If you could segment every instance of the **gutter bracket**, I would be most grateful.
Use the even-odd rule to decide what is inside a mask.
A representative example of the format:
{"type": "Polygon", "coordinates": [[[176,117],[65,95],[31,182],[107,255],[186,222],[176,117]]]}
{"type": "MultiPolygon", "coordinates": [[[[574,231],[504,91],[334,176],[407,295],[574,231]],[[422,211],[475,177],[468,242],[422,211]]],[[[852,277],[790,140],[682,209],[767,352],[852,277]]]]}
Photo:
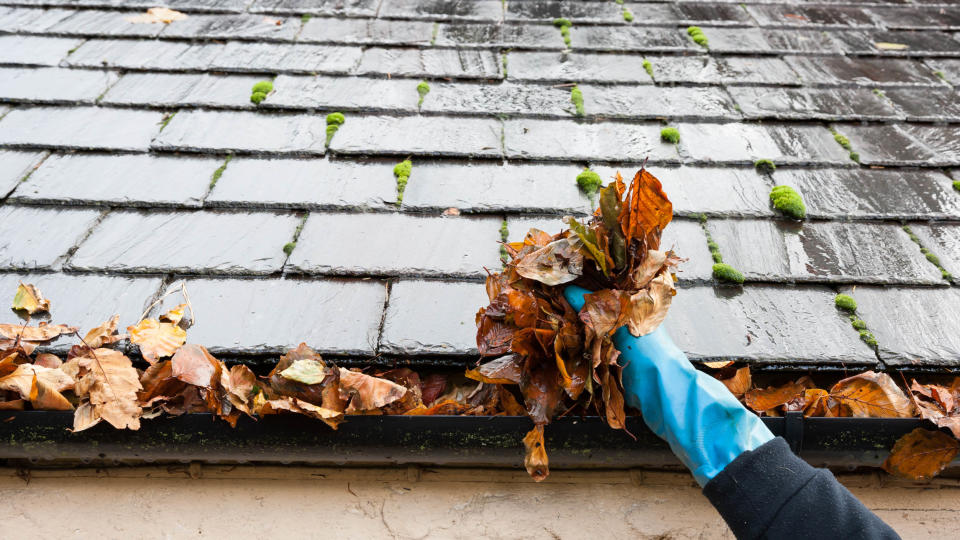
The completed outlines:
{"type": "Polygon", "coordinates": [[[804,416],[802,411],[794,411],[785,413],[784,418],[784,437],[794,454],[800,455],[803,445],[803,438],[804,432],[803,428],[804,416]]]}

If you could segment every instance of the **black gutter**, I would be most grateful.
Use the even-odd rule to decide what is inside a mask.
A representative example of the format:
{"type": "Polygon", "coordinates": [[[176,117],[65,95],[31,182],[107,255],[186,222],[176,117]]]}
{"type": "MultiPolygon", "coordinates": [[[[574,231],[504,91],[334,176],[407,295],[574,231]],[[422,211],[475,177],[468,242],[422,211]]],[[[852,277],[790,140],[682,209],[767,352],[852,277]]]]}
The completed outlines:
{"type": "MultiPolygon", "coordinates": [[[[277,415],[257,420],[241,418],[236,429],[206,413],[144,420],[139,431],[117,430],[104,423],[80,433],[71,433],[72,412],[4,411],[0,413],[0,459],[37,464],[190,462],[195,461],[226,463],[291,463],[326,465],[522,466],[523,450],[522,437],[533,425],[524,417],[406,416],[351,416],[336,432],[319,422],[300,415],[277,415]]],[[[815,466],[839,467],[880,466],[899,437],[926,423],[916,419],[803,418],[800,414],[784,418],[763,418],[775,435],[784,436],[799,455],[815,466]]],[[[619,468],[679,466],[666,444],[647,429],[639,417],[628,417],[628,429],[637,439],[621,431],[610,430],[598,417],[577,418],[565,417],[546,427],[546,444],[552,468],[619,468]]]]}

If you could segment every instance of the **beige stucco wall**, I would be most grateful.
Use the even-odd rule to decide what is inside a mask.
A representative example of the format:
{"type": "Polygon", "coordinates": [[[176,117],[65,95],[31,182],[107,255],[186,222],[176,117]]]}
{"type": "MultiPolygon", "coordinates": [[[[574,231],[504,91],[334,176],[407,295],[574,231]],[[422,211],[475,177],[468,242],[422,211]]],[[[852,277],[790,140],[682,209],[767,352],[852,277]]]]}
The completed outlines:
{"type": "MultiPolygon", "coordinates": [[[[0,469],[0,530],[3,538],[225,538],[258,540],[272,538],[555,538],[591,540],[621,538],[731,538],[724,524],[686,474],[637,471],[573,472],[555,471],[545,483],[535,484],[521,472],[474,469],[348,469],[284,467],[231,467],[196,464],[192,466],[56,470],[0,469]]],[[[946,478],[920,486],[873,474],[840,477],[857,495],[906,538],[960,538],[960,482],[946,478]]]]}

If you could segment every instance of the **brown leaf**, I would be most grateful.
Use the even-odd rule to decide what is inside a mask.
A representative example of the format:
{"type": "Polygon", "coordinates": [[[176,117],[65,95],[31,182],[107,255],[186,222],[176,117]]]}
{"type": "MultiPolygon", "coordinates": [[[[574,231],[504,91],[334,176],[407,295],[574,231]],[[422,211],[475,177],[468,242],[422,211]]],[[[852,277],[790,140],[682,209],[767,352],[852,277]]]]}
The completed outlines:
{"type": "Polygon", "coordinates": [[[49,353],[39,353],[34,361],[34,365],[54,369],[59,368],[62,364],[61,359],[56,355],[49,353]]]}
{"type": "Polygon", "coordinates": [[[528,360],[520,382],[520,391],[524,398],[524,404],[531,419],[537,424],[546,424],[551,420],[562,396],[562,391],[559,374],[554,363],[545,363],[534,365],[528,360]]]}
{"type": "Polygon", "coordinates": [[[117,335],[117,328],[119,320],[119,315],[114,315],[112,318],[87,332],[83,340],[86,345],[93,349],[100,348],[127,338],[129,336],[123,335],[117,335]]]}
{"type": "Polygon", "coordinates": [[[178,20],[187,19],[187,14],[164,7],[154,7],[146,10],[145,14],[141,14],[134,16],[125,17],[125,21],[137,24],[148,24],[159,23],[168,24],[178,20]]]}
{"type": "Polygon", "coordinates": [[[44,298],[40,290],[33,285],[20,282],[17,289],[11,308],[15,310],[20,310],[25,311],[31,315],[41,312],[48,312],[50,307],[50,301],[44,298]]]}
{"type": "Polygon", "coordinates": [[[765,389],[758,388],[747,391],[744,396],[746,405],[757,412],[763,412],[780,406],[803,394],[805,389],[803,385],[795,382],[790,382],[779,387],[769,387],[765,389]]]}
{"type": "Polygon", "coordinates": [[[907,418],[915,416],[915,408],[913,403],[886,373],[878,373],[871,371],[866,372],[844,379],[835,384],[830,391],[830,400],[836,404],[839,416],[866,417],[900,417],[907,418]]]}
{"type": "Polygon", "coordinates": [[[400,385],[388,380],[340,368],[340,398],[350,402],[345,412],[349,413],[377,409],[400,399],[405,395],[406,389],[400,385]]]}
{"type": "Polygon", "coordinates": [[[447,384],[447,375],[443,374],[431,374],[424,379],[421,392],[421,398],[424,405],[428,406],[432,404],[439,396],[443,394],[447,384]]]}
{"type": "Polygon", "coordinates": [[[627,311],[629,299],[626,295],[610,289],[604,289],[584,296],[585,302],[579,313],[580,320],[597,336],[609,336],[621,325],[627,311]]]}
{"type": "Polygon", "coordinates": [[[35,410],[73,410],[73,406],[60,392],[74,388],[74,380],[61,370],[38,366],[31,364],[20,364],[15,371],[4,377],[0,378],[0,390],[13,391],[18,393],[22,399],[29,401],[35,410]]]}
{"type": "Polygon", "coordinates": [[[130,341],[138,345],[143,358],[150,363],[154,363],[161,358],[170,356],[186,342],[186,331],[178,325],[183,315],[183,304],[160,318],[164,320],[150,319],[144,319],[134,326],[126,328],[130,335],[130,341]]]}
{"type": "Polygon", "coordinates": [[[528,473],[536,482],[540,482],[546,479],[549,474],[549,462],[544,443],[544,425],[536,425],[532,430],[527,433],[523,440],[525,448],[524,464],[528,473]]]}
{"type": "Polygon", "coordinates": [[[913,479],[923,479],[935,477],[944,467],[950,463],[960,450],[960,444],[955,438],[941,432],[917,428],[899,439],[895,444],[890,455],[883,465],[884,470],[896,476],[913,479]]]}
{"type": "Polygon", "coordinates": [[[734,361],[717,361],[713,362],[703,362],[704,366],[711,369],[722,369],[730,366],[734,364],[734,361]]]}
{"type": "Polygon", "coordinates": [[[19,338],[25,341],[38,342],[48,341],[65,334],[76,332],[78,328],[60,324],[56,325],[48,324],[42,324],[36,327],[32,327],[15,324],[0,324],[0,336],[14,340],[19,338]]]}
{"type": "Polygon", "coordinates": [[[477,337],[478,351],[481,356],[500,356],[509,352],[514,332],[516,328],[505,322],[485,314],[485,310],[482,307],[480,311],[477,315],[477,327],[478,325],[477,337]]]}
{"type": "Polygon", "coordinates": [[[648,289],[643,289],[631,296],[626,312],[626,323],[631,334],[637,337],[644,336],[656,330],[665,318],[673,297],[676,293],[672,277],[665,273],[650,281],[648,289]]]}
{"type": "Polygon", "coordinates": [[[467,370],[466,377],[481,382],[495,384],[519,384],[521,375],[520,368],[520,363],[515,355],[508,355],[503,357],[493,360],[473,369],[467,370]]]}
{"type": "Polygon", "coordinates": [[[602,397],[608,425],[613,429],[625,429],[626,414],[624,408],[624,397],[618,386],[616,379],[612,373],[610,366],[604,366],[606,369],[605,380],[602,386],[602,397]]]}
{"type": "Polygon", "coordinates": [[[629,247],[632,239],[636,238],[645,241],[646,249],[658,249],[660,234],[672,219],[672,205],[663,191],[660,181],[645,169],[641,169],[636,174],[630,185],[626,201],[621,210],[619,221],[629,247]]]}
{"type": "Polygon", "coordinates": [[[253,399],[256,394],[257,384],[257,379],[254,373],[245,365],[238,364],[231,367],[229,371],[223,370],[221,374],[221,385],[225,392],[229,402],[236,408],[249,415],[252,414],[252,409],[253,399]]]}
{"type": "Polygon", "coordinates": [[[578,278],[583,272],[583,261],[584,257],[581,251],[583,245],[579,238],[575,236],[554,240],[543,247],[524,256],[515,262],[515,266],[517,273],[526,278],[553,286],[571,282],[578,278]]]}
{"type": "Polygon", "coordinates": [[[738,369],[733,376],[727,379],[719,379],[735,397],[740,398],[752,387],[752,378],[749,366],[745,366],[745,367],[738,369]]]}
{"type": "Polygon", "coordinates": [[[188,344],[179,348],[170,361],[171,367],[171,376],[188,384],[210,389],[216,385],[220,378],[221,367],[218,361],[202,345],[188,344]]]}
{"type": "Polygon", "coordinates": [[[74,421],[74,431],[80,431],[94,425],[103,419],[118,429],[139,429],[141,410],[137,400],[137,392],[142,389],[139,379],[139,375],[128,357],[115,350],[100,348],[90,352],[91,356],[78,358],[79,374],[75,391],[82,401],[75,414],[74,421]]]}

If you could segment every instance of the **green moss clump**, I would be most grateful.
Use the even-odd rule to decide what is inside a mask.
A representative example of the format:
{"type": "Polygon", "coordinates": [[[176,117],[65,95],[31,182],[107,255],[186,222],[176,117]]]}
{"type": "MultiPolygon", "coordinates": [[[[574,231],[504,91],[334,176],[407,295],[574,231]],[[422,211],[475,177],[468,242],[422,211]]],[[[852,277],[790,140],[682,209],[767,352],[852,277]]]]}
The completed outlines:
{"type": "Polygon", "coordinates": [[[339,126],[345,123],[345,117],[342,113],[338,112],[334,112],[327,115],[326,120],[327,125],[334,125],[339,126]]]}
{"type": "Polygon", "coordinates": [[[731,282],[741,284],[744,282],[744,275],[739,271],[727,264],[723,263],[716,263],[712,268],[713,276],[720,281],[731,282]]]}
{"type": "Polygon", "coordinates": [[[953,189],[958,192],[960,192],[960,181],[953,181],[952,184],[953,189]]]}
{"type": "Polygon", "coordinates": [[[754,162],[755,169],[762,174],[772,174],[776,169],[776,165],[772,160],[766,159],[760,159],[754,162]]]}
{"type": "Polygon", "coordinates": [[[553,25],[559,28],[566,47],[570,49],[571,43],[570,28],[572,27],[572,23],[569,19],[565,18],[557,18],[553,20],[553,25]]]}
{"type": "Polygon", "coordinates": [[[874,335],[869,331],[864,329],[859,331],[859,335],[862,341],[863,341],[870,346],[876,348],[878,343],[874,335]]]}
{"type": "Polygon", "coordinates": [[[858,152],[852,151],[849,154],[850,159],[855,162],[860,163],[860,157],[858,152]]]}
{"type": "Polygon", "coordinates": [[[566,18],[557,18],[552,21],[553,25],[560,28],[572,26],[572,22],[566,18]]]}
{"type": "Polygon", "coordinates": [[[500,256],[501,260],[505,265],[508,258],[508,253],[504,244],[508,241],[509,233],[507,220],[505,218],[502,222],[500,229],[500,235],[502,243],[500,247],[500,256]]]}
{"type": "Polygon", "coordinates": [[[571,90],[570,100],[574,105],[577,116],[584,116],[585,112],[582,92],[578,86],[574,85],[571,90]]]}
{"type": "Polygon", "coordinates": [[[855,312],[857,309],[857,304],[854,298],[848,295],[844,294],[837,294],[835,297],[835,304],[837,308],[846,311],[851,312],[855,312]]]}
{"type": "Polygon", "coordinates": [[[677,144],[680,139],[680,135],[678,129],[673,127],[666,127],[661,130],[660,134],[662,142],[667,142],[673,144],[677,144]]]}
{"type": "Polygon", "coordinates": [[[709,47],[708,46],[708,38],[700,27],[696,26],[691,26],[687,28],[687,33],[695,43],[705,48],[709,47]]]}
{"type": "Polygon", "coordinates": [[[835,141],[839,144],[845,149],[849,151],[853,149],[852,148],[849,139],[845,136],[840,133],[834,132],[834,137],[835,141]]]}
{"type": "Polygon", "coordinates": [[[404,191],[412,171],[412,160],[407,159],[394,166],[393,173],[396,179],[397,189],[397,199],[396,204],[399,205],[402,203],[404,191]]]}
{"type": "Polygon", "coordinates": [[[627,9],[625,7],[623,10],[623,17],[625,21],[629,23],[633,22],[634,18],[633,14],[627,9]]]}
{"type": "Polygon", "coordinates": [[[654,73],[652,64],[649,60],[645,59],[644,58],[643,65],[642,63],[644,69],[648,74],[651,78],[654,78],[654,73]]]}
{"type": "Polygon", "coordinates": [[[421,81],[417,86],[417,91],[419,95],[418,110],[421,106],[426,96],[430,91],[430,85],[425,81],[421,81]]]}
{"type": "Polygon", "coordinates": [[[260,92],[255,92],[251,94],[250,101],[255,104],[259,105],[267,96],[267,94],[260,92]]]}
{"type": "Polygon", "coordinates": [[[209,184],[209,189],[213,189],[216,184],[219,180],[226,169],[233,156],[232,154],[228,154],[220,167],[214,171],[209,184]]]}
{"type": "Polygon", "coordinates": [[[805,205],[801,196],[791,187],[783,185],[778,185],[771,190],[770,197],[774,207],[785,214],[796,219],[804,219],[806,212],[805,205]]]}
{"type": "Polygon", "coordinates": [[[304,23],[308,22],[312,17],[312,15],[310,14],[302,14],[301,17],[301,22],[304,23]]]}
{"type": "Polygon", "coordinates": [[[924,255],[927,260],[937,266],[941,266],[941,263],[937,255],[931,252],[926,248],[921,248],[921,251],[924,255]]]}
{"type": "Polygon", "coordinates": [[[944,75],[943,71],[938,70],[933,73],[938,77],[944,80],[946,80],[945,73],[944,75]]]}
{"type": "Polygon", "coordinates": [[[866,328],[866,322],[861,319],[855,317],[851,319],[851,324],[855,329],[860,330],[865,330],[866,328]]]}
{"type": "Polygon", "coordinates": [[[289,242],[283,246],[283,252],[288,256],[290,256],[296,246],[296,242],[289,242]]]}
{"type": "Polygon", "coordinates": [[[260,81],[253,85],[252,92],[256,93],[258,92],[266,94],[274,90],[274,86],[273,82],[269,81],[260,81]]]}
{"type": "Polygon", "coordinates": [[[576,178],[577,185],[581,191],[589,197],[593,197],[599,189],[602,183],[600,176],[595,172],[587,168],[585,168],[576,178]]]}

